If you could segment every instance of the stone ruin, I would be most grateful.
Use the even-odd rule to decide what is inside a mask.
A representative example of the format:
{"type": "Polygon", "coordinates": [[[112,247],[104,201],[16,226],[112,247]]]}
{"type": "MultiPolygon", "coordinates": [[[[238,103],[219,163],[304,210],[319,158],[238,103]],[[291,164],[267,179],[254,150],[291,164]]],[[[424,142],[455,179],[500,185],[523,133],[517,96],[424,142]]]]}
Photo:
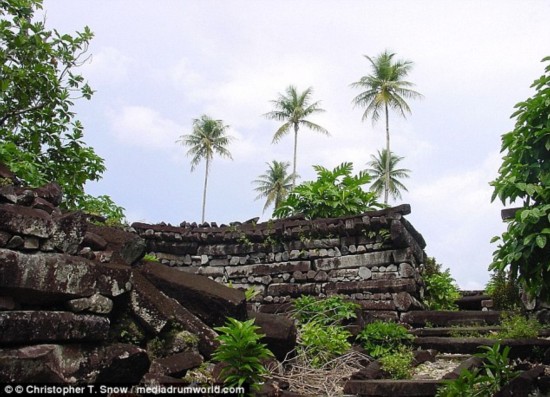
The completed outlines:
{"type": "Polygon", "coordinates": [[[135,223],[131,225],[146,242],[148,252],[159,259],[161,263],[187,273],[207,276],[216,281],[241,289],[254,289],[257,295],[251,300],[258,311],[271,313],[285,311],[292,299],[302,295],[326,296],[336,294],[346,295],[357,302],[374,317],[398,320],[401,313],[421,308],[422,283],[419,266],[424,262],[424,239],[404,217],[411,212],[409,204],[354,216],[331,219],[309,220],[294,218],[259,223],[255,220],[227,225],[205,224],[199,225],[184,223],[179,227],[135,223]]]}
{"type": "Polygon", "coordinates": [[[409,310],[421,308],[422,281],[418,272],[424,258],[424,241],[404,217],[411,210],[407,205],[371,212],[358,216],[310,221],[296,218],[258,224],[251,222],[226,226],[184,224],[180,226],[135,224],[126,229],[93,225],[82,212],[62,212],[59,208],[63,194],[55,182],[34,190],[20,185],[12,173],[0,165],[0,189],[0,382],[93,383],[153,383],[180,382],[183,375],[209,358],[218,345],[214,328],[223,324],[228,316],[240,319],[255,318],[270,348],[280,360],[295,346],[296,328],[289,318],[272,313],[286,310],[291,299],[302,294],[324,295],[341,294],[350,296],[375,317],[397,319],[409,310]],[[254,287],[259,293],[248,306],[242,288],[254,287]],[[154,254],[162,263],[143,261],[146,252],[154,254]]]}

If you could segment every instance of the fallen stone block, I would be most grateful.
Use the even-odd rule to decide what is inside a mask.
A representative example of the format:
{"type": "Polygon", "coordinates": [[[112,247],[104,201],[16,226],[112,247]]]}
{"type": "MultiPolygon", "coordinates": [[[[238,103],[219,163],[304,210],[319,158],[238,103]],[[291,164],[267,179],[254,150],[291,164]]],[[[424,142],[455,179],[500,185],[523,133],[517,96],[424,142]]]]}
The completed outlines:
{"type": "Polygon", "coordinates": [[[109,251],[113,253],[109,260],[113,263],[117,263],[120,262],[129,265],[135,264],[138,261],[145,255],[146,249],[146,243],[144,239],[133,233],[111,227],[88,224],[88,231],[105,240],[107,244],[104,250],[109,251]]]}
{"type": "Polygon", "coordinates": [[[102,314],[107,314],[111,312],[113,308],[113,301],[110,299],[99,294],[95,294],[88,298],[81,298],[72,300],[67,302],[67,306],[71,311],[76,313],[84,311],[88,311],[93,313],[102,314]]]}
{"type": "Polygon", "coordinates": [[[203,276],[188,273],[154,263],[145,263],[140,269],[141,273],[163,292],[170,297],[173,298],[211,327],[224,325],[228,316],[241,320],[245,320],[247,316],[246,311],[246,302],[244,292],[233,288],[227,287],[203,276]]]}
{"type": "Polygon", "coordinates": [[[287,356],[296,346],[297,330],[293,320],[282,315],[262,313],[249,311],[248,314],[249,318],[255,319],[255,324],[260,327],[260,333],[265,335],[261,341],[266,344],[268,348],[275,356],[279,361],[283,361],[287,356]]]}
{"type": "Polygon", "coordinates": [[[344,387],[344,393],[352,395],[380,397],[381,396],[404,397],[420,397],[435,396],[437,390],[443,383],[437,380],[398,380],[380,379],[378,380],[351,380],[347,382],[344,387]]]}
{"type": "Polygon", "coordinates": [[[149,368],[150,362],[146,351],[133,345],[119,344],[106,346],[92,347],[88,345],[71,344],[71,345],[44,344],[17,348],[0,350],[0,383],[62,383],[67,384],[76,383],[114,383],[137,384],[149,368]]]}
{"type": "Polygon", "coordinates": [[[61,303],[71,299],[91,296],[97,293],[112,298],[127,292],[131,289],[131,270],[124,266],[99,264],[80,257],[54,253],[43,253],[27,254],[6,249],[0,249],[0,288],[19,302],[39,304],[54,303],[61,303]]]}
{"type": "Polygon", "coordinates": [[[72,255],[74,255],[79,251],[79,246],[83,239],[86,232],[86,216],[81,212],[72,212],[53,217],[54,229],[52,237],[52,243],[56,250],[72,255]]]}
{"type": "Polygon", "coordinates": [[[187,370],[200,366],[203,361],[202,357],[196,352],[184,352],[176,354],[167,357],[154,360],[151,364],[149,372],[178,378],[182,377],[186,374],[187,370]]]}
{"type": "Polygon", "coordinates": [[[149,331],[158,335],[171,320],[179,325],[185,330],[190,332],[198,337],[199,341],[198,346],[200,353],[208,358],[220,344],[216,341],[217,333],[215,332],[196,316],[180,304],[175,300],[167,296],[160,291],[150,282],[138,272],[134,270],[134,288],[130,294],[131,300],[130,305],[132,312],[144,327],[149,331]]]}
{"type": "Polygon", "coordinates": [[[0,207],[0,230],[15,234],[22,235],[32,236],[40,238],[48,238],[52,236],[54,231],[54,228],[52,220],[49,214],[43,211],[22,206],[7,204],[2,204],[0,207]]]}
{"type": "Polygon", "coordinates": [[[0,312],[0,344],[29,343],[45,343],[71,341],[69,342],[98,341],[106,340],[108,335],[110,322],[108,318],[95,315],[77,315],[71,312],[53,311],[9,311],[5,312],[0,312]]]}
{"type": "Polygon", "coordinates": [[[401,321],[409,324],[415,327],[423,327],[428,322],[434,326],[443,327],[457,325],[494,325],[500,323],[500,312],[494,311],[491,312],[487,311],[484,312],[480,311],[412,311],[401,315],[401,321]]]}

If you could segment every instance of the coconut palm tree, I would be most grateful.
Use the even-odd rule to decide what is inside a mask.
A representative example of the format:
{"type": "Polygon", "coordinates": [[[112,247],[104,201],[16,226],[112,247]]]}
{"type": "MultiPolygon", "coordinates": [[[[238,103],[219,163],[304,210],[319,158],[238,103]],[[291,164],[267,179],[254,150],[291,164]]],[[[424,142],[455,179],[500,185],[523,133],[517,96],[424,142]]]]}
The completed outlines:
{"type": "Polygon", "coordinates": [[[389,193],[394,200],[401,199],[401,191],[408,191],[404,184],[399,179],[409,178],[409,173],[412,172],[408,169],[398,169],[397,165],[403,158],[391,152],[389,160],[389,173],[386,172],[387,168],[388,158],[386,148],[381,151],[383,152],[377,151],[377,156],[371,154],[371,161],[366,164],[371,168],[367,168],[367,172],[370,174],[374,181],[369,189],[375,192],[380,197],[385,190],[386,180],[386,175],[389,175],[390,184],[389,185],[389,193]]]}
{"type": "Polygon", "coordinates": [[[226,147],[232,141],[233,137],[227,134],[228,125],[224,125],[223,120],[216,120],[206,115],[203,115],[199,118],[193,120],[193,130],[191,134],[182,135],[177,142],[189,148],[186,155],[191,157],[191,171],[193,171],[200,162],[204,159],[206,163],[202,204],[202,213],[201,222],[204,222],[205,218],[206,194],[207,190],[208,176],[211,163],[215,154],[232,159],[231,154],[226,147]]]}
{"type": "Polygon", "coordinates": [[[264,116],[270,119],[284,122],[275,133],[273,138],[272,143],[276,143],[284,136],[292,130],[294,133],[294,152],[293,159],[292,188],[296,183],[296,176],[297,150],[298,134],[299,128],[302,126],[329,136],[328,130],[306,119],[309,116],[315,113],[325,112],[319,106],[321,102],[315,102],[310,104],[311,96],[313,91],[312,86],[300,93],[295,86],[290,85],[286,90],[284,94],[280,94],[277,100],[270,101],[274,106],[275,110],[267,113],[264,116]]]}
{"type": "MultiPolygon", "coordinates": [[[[411,89],[414,84],[404,80],[412,68],[413,62],[406,60],[394,60],[395,53],[391,53],[386,50],[375,58],[364,55],[371,64],[371,74],[364,76],[358,81],[351,84],[353,88],[366,89],[353,99],[354,106],[365,107],[362,119],[363,121],[371,116],[373,124],[379,120],[382,112],[384,112],[386,129],[386,151],[391,153],[390,146],[389,117],[389,110],[390,108],[398,112],[401,116],[406,117],[406,113],[411,113],[410,108],[405,99],[418,99],[423,98],[421,94],[411,89]]],[[[385,177],[384,201],[387,205],[388,196],[390,189],[390,175],[387,171],[385,177]]],[[[387,155],[385,169],[388,170],[390,166],[390,156],[387,155]]]]}
{"type": "Polygon", "coordinates": [[[293,175],[288,173],[289,162],[281,162],[274,160],[270,163],[265,163],[268,165],[268,169],[266,173],[259,176],[259,178],[253,181],[253,184],[258,185],[255,189],[259,194],[256,198],[256,200],[266,198],[266,202],[263,209],[264,212],[270,205],[274,204],[274,209],[278,208],[280,204],[286,197],[292,186],[293,175]]]}

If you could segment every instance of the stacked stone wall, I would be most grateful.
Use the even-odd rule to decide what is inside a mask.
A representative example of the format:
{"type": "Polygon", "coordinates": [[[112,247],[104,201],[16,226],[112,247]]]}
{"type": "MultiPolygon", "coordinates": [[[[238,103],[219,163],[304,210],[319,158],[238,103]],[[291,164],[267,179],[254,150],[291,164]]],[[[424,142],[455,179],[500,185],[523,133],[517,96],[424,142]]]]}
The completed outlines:
{"type": "Polygon", "coordinates": [[[394,317],[403,312],[422,306],[417,302],[423,292],[419,269],[424,260],[424,239],[404,217],[411,212],[409,204],[396,207],[343,218],[311,220],[295,218],[258,223],[254,220],[243,223],[233,223],[229,225],[204,224],[200,225],[184,223],[179,227],[138,223],[132,225],[139,235],[146,240],[147,250],[163,264],[186,272],[208,276],[215,281],[243,289],[253,288],[258,293],[253,299],[260,311],[274,311],[302,294],[322,296],[337,294],[347,295],[361,304],[364,309],[375,311],[394,317]]]}

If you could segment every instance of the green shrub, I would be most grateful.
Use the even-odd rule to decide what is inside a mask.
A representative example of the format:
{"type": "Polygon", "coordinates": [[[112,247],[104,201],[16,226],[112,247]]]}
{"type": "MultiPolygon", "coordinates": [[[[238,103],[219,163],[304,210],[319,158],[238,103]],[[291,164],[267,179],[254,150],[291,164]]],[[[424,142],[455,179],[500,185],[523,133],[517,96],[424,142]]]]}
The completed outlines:
{"type": "Polygon", "coordinates": [[[365,171],[361,171],[356,175],[352,175],[353,163],[345,162],[333,169],[332,171],[318,165],[313,166],[317,174],[317,180],[305,182],[295,187],[283,202],[275,209],[273,216],[279,218],[302,214],[308,219],[328,218],[359,214],[383,206],[376,201],[376,193],[363,190],[362,187],[371,181],[370,175],[365,171]]]}
{"type": "Polygon", "coordinates": [[[501,339],[536,338],[542,326],[534,317],[528,318],[519,313],[502,313],[501,325],[502,329],[497,333],[496,337],[501,339]]]}
{"type": "Polygon", "coordinates": [[[347,352],[352,347],[348,340],[352,336],[350,332],[346,330],[341,326],[337,325],[328,325],[313,321],[301,325],[300,330],[299,349],[308,358],[313,367],[320,367],[327,363],[338,356],[347,352]]]}
{"type": "Polygon", "coordinates": [[[393,379],[408,379],[412,378],[413,372],[413,368],[412,363],[414,358],[413,351],[409,347],[401,346],[391,354],[389,354],[384,356],[379,359],[383,370],[390,374],[393,379]]]}
{"type": "Polygon", "coordinates": [[[483,351],[475,355],[483,360],[483,366],[470,371],[464,370],[457,379],[450,381],[446,381],[445,386],[439,389],[437,393],[437,397],[462,397],[466,396],[487,397],[491,397],[496,393],[506,384],[519,374],[512,369],[509,357],[510,346],[506,346],[501,350],[500,343],[490,346],[479,346],[483,351]]]}
{"type": "Polygon", "coordinates": [[[294,317],[301,323],[314,322],[327,325],[332,324],[340,324],[345,320],[356,318],[356,311],[359,307],[359,305],[350,301],[346,301],[344,297],[337,295],[322,299],[307,295],[304,295],[294,300],[293,304],[295,309],[294,317]]]}
{"type": "Polygon", "coordinates": [[[425,286],[424,304],[431,310],[457,310],[458,308],[455,302],[461,297],[459,290],[450,274],[450,269],[443,271],[423,275],[425,286]]]}
{"type": "Polygon", "coordinates": [[[521,307],[520,292],[516,279],[512,278],[509,272],[497,269],[493,273],[484,291],[490,296],[493,301],[494,309],[497,310],[516,310],[521,307]]]}
{"type": "Polygon", "coordinates": [[[274,356],[267,348],[265,344],[258,342],[264,335],[258,333],[259,327],[254,324],[254,319],[248,320],[242,322],[233,318],[228,318],[224,326],[215,328],[219,333],[218,339],[221,343],[212,356],[213,359],[226,364],[227,366],[223,368],[220,375],[226,385],[231,387],[236,386],[249,385],[254,390],[259,388],[259,384],[262,380],[266,370],[261,361],[274,356]]]}
{"type": "Polygon", "coordinates": [[[400,350],[402,345],[408,343],[414,338],[403,325],[390,322],[376,321],[365,326],[365,327],[357,337],[362,341],[364,347],[370,355],[376,358],[392,354],[400,350]]]}

